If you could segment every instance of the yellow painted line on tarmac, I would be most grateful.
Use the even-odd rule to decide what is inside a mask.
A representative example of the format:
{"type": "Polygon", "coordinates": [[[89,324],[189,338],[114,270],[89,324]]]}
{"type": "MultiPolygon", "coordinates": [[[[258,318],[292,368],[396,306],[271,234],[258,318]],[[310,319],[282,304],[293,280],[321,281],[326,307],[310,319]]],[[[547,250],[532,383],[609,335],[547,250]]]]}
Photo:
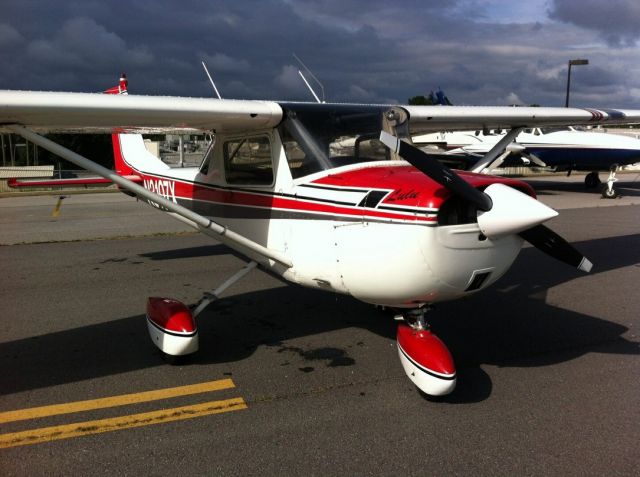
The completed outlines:
{"type": "Polygon", "coordinates": [[[10,422],[92,410],[128,405],[182,396],[234,388],[236,386],[230,378],[202,383],[143,392],[89,400],[10,411],[0,413],[0,424],[10,422]]]}
{"type": "Polygon", "coordinates": [[[59,196],[59,197],[55,206],[52,212],[52,217],[58,217],[59,215],[63,199],[67,197],[63,196],[59,196]]]}
{"type": "Polygon", "coordinates": [[[0,434],[0,448],[7,448],[53,441],[63,439],[107,432],[175,421],[246,409],[247,405],[242,398],[234,398],[225,400],[214,401],[193,405],[111,418],[43,428],[4,434],[0,434]]]}

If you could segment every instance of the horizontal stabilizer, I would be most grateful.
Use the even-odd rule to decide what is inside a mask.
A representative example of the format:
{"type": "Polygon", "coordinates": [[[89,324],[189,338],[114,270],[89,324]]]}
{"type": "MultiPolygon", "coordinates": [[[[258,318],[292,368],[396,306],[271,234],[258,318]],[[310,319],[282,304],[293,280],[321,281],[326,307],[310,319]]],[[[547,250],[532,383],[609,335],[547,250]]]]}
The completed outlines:
{"type": "MultiPolygon", "coordinates": [[[[68,186],[82,186],[106,184],[113,184],[112,180],[100,177],[88,177],[86,178],[51,179],[47,180],[20,180],[16,178],[12,178],[8,179],[7,183],[9,187],[14,188],[43,187],[68,186]]],[[[123,176],[134,183],[142,183],[142,177],[135,175],[123,176]]]]}

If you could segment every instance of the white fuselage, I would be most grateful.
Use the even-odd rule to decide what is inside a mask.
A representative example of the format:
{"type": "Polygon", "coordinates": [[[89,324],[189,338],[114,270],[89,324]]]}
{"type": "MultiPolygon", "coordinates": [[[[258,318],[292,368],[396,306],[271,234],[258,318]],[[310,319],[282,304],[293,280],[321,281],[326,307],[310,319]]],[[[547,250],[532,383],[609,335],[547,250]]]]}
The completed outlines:
{"type": "Polygon", "coordinates": [[[305,286],[349,294],[364,302],[397,307],[414,307],[467,295],[491,284],[506,272],[521,248],[522,239],[515,234],[493,240],[483,237],[477,222],[454,225],[437,225],[437,210],[416,207],[410,212],[401,207],[372,208],[357,206],[376,185],[365,186],[352,184],[323,186],[317,184],[330,177],[376,171],[387,174],[408,169],[403,160],[346,165],[293,180],[277,130],[267,130],[257,135],[269,139],[273,164],[273,182],[263,185],[229,184],[226,177],[223,146],[227,137],[218,136],[207,168],[170,168],[140,149],[141,135],[120,135],[123,155],[128,164],[141,174],[146,188],[193,210],[266,247],[280,252],[289,258],[293,266],[288,268],[234,244],[228,244],[289,281],[305,286]],[[487,274],[477,288],[468,289],[478,274],[487,274]]]}

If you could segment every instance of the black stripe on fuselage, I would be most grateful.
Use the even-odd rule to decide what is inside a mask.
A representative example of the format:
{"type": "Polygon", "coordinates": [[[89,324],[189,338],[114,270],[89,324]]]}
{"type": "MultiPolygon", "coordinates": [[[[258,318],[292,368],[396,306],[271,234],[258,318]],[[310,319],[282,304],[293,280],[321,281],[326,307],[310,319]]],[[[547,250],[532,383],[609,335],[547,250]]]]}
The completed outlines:
{"type": "Polygon", "coordinates": [[[431,371],[418,363],[409,356],[398,343],[398,348],[402,353],[412,364],[425,373],[436,378],[444,380],[453,380],[457,377],[455,373],[449,376],[444,376],[431,371]]]}
{"type": "Polygon", "coordinates": [[[410,218],[380,218],[367,216],[365,210],[359,215],[342,215],[338,213],[295,210],[286,210],[274,208],[234,204],[223,204],[196,199],[192,200],[176,197],[179,204],[201,215],[214,219],[218,218],[237,219],[265,219],[320,220],[333,220],[343,222],[362,223],[363,221],[377,223],[399,223],[432,227],[437,225],[436,221],[431,222],[415,221],[410,218]]]}
{"type": "Polygon", "coordinates": [[[300,184],[296,187],[304,187],[323,190],[336,191],[345,192],[366,193],[371,189],[365,188],[358,188],[360,189],[353,188],[349,188],[338,186],[331,186],[319,184],[300,184]]]}
{"type": "MultiPolygon", "coordinates": [[[[140,171],[140,174],[150,177],[159,178],[176,181],[195,186],[196,185],[203,187],[209,190],[216,190],[245,193],[269,197],[284,198],[313,201],[323,203],[348,206],[356,206],[357,202],[348,202],[322,198],[304,196],[296,194],[251,189],[218,185],[214,185],[196,181],[192,181],[182,178],[149,172],[140,171]]],[[[356,192],[367,192],[364,189],[356,192]]],[[[343,189],[334,189],[338,191],[343,189]]]]}
{"type": "Polygon", "coordinates": [[[394,206],[394,207],[380,205],[376,208],[380,210],[385,210],[397,212],[402,213],[410,213],[426,215],[431,214],[436,214],[438,211],[438,209],[415,209],[411,208],[401,207],[394,206]]]}

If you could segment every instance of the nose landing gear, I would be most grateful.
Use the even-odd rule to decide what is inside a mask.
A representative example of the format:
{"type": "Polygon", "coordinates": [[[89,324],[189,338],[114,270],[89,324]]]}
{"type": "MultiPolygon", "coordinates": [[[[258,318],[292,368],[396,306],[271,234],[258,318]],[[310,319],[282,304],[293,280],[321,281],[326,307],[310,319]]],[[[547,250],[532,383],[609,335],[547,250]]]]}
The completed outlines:
{"type": "Polygon", "coordinates": [[[618,180],[615,176],[618,169],[618,164],[613,164],[610,169],[610,173],[606,183],[603,188],[602,193],[602,198],[613,199],[618,198],[618,192],[614,189],[613,184],[618,180]]]}
{"type": "Polygon", "coordinates": [[[427,309],[422,308],[408,311],[397,317],[402,321],[398,326],[397,335],[397,343],[400,360],[405,372],[411,381],[424,393],[431,396],[440,396],[448,394],[454,390],[456,383],[456,371],[452,356],[444,343],[434,334],[430,330],[424,318],[427,309]]]}
{"type": "MultiPolygon", "coordinates": [[[[619,194],[614,188],[614,183],[618,180],[616,177],[616,173],[619,167],[618,164],[613,164],[610,168],[609,176],[606,182],[602,188],[602,198],[609,199],[613,199],[617,198],[619,194]]],[[[585,188],[595,188],[601,184],[601,180],[600,179],[597,171],[589,172],[585,177],[585,188]]]]}

